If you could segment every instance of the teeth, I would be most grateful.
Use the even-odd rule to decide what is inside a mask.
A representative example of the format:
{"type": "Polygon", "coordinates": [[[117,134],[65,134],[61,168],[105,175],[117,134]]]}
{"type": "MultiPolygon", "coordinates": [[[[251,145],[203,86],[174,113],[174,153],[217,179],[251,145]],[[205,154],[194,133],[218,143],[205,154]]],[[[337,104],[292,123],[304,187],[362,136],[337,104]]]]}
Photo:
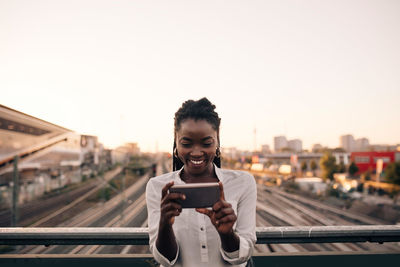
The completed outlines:
{"type": "Polygon", "coordinates": [[[198,165],[202,163],[204,161],[202,160],[200,161],[190,160],[193,164],[198,165]]]}

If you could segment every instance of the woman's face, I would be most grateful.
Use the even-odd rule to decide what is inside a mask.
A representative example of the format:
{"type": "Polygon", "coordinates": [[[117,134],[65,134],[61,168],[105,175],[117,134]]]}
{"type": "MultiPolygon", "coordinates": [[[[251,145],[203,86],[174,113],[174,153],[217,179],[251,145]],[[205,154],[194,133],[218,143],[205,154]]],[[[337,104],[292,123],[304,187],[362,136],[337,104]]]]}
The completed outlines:
{"type": "Polygon", "coordinates": [[[205,120],[201,120],[187,119],[180,123],[180,128],[176,133],[176,141],[178,156],[180,160],[184,163],[184,171],[193,175],[212,174],[213,170],[213,161],[216,155],[216,151],[218,144],[217,132],[213,129],[212,125],[205,120]]]}

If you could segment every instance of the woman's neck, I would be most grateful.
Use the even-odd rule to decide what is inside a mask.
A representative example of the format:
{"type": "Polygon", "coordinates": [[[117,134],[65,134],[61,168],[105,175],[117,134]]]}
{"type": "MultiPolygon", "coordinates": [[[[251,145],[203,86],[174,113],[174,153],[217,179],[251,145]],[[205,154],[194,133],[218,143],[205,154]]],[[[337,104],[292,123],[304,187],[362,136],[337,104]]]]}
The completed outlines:
{"type": "Polygon", "coordinates": [[[215,172],[214,167],[213,165],[211,171],[204,173],[196,175],[197,174],[191,174],[186,172],[185,169],[186,168],[183,168],[180,174],[180,178],[186,183],[199,183],[214,182],[218,182],[219,180],[215,172]]]}

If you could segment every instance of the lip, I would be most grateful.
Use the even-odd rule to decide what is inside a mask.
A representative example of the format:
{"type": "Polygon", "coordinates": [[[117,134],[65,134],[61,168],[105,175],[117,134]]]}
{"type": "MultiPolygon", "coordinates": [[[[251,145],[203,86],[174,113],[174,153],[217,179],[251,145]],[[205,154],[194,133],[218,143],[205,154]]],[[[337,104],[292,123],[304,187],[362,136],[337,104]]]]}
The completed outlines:
{"type": "Polygon", "coordinates": [[[193,164],[198,165],[199,165],[205,161],[203,160],[190,160],[193,164]]]}
{"type": "Polygon", "coordinates": [[[196,168],[201,167],[206,163],[206,160],[204,159],[189,159],[188,162],[191,166],[196,168]]]}

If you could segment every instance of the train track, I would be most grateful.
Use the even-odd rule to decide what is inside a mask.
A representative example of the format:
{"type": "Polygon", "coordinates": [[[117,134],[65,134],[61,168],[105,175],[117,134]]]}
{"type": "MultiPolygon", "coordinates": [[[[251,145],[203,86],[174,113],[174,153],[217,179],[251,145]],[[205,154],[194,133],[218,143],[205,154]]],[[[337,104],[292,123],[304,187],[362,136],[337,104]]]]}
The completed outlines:
{"type": "MultiPolygon", "coordinates": [[[[385,224],[385,222],[362,215],[348,212],[319,202],[308,198],[285,192],[278,188],[257,184],[258,191],[256,226],[303,226],[379,224],[385,224]]],[[[124,193],[117,196],[105,203],[97,205],[58,226],[77,227],[94,227],[98,226],[107,227],[147,227],[147,212],[144,195],[145,187],[148,177],[141,177],[136,183],[127,189],[124,193]]],[[[392,243],[383,244],[365,243],[319,243],[317,244],[262,244],[256,245],[255,250],[262,253],[285,252],[328,251],[381,251],[400,252],[400,246],[392,243]]],[[[47,248],[43,246],[30,247],[30,251],[25,249],[24,253],[44,253],[57,254],[61,253],[80,254],[106,254],[149,253],[148,246],[102,246],[54,246],[47,248]]],[[[157,169],[157,175],[168,171],[165,165],[168,161],[160,159],[157,169]]]]}
{"type": "MultiPolygon", "coordinates": [[[[103,180],[99,179],[91,181],[76,189],[66,193],[46,199],[36,201],[23,205],[20,209],[20,226],[39,227],[52,226],[56,224],[55,220],[59,220],[58,215],[64,213],[70,209],[77,206],[79,204],[90,195],[97,191],[101,187],[101,183],[107,182],[112,179],[121,172],[122,168],[119,167],[106,173],[103,180]]],[[[9,226],[10,222],[11,214],[10,210],[0,212],[0,227],[9,226]]],[[[87,205],[80,208],[83,209],[87,208],[87,205]]]]}
{"type": "MultiPolygon", "coordinates": [[[[147,212],[145,200],[145,188],[150,175],[146,174],[141,177],[132,185],[123,192],[117,195],[105,203],[100,203],[84,211],[70,219],[58,224],[59,227],[142,227],[147,225],[147,212]]],[[[19,253],[24,254],[83,254],[110,253],[124,253],[141,251],[148,252],[147,246],[82,246],[52,246],[47,248],[43,246],[28,246],[20,250],[19,253]]],[[[158,175],[166,171],[165,161],[160,159],[157,170],[158,175]]],[[[56,216],[63,213],[60,211],[56,216]]]]}
{"type": "MultiPolygon", "coordinates": [[[[141,177],[131,186],[122,193],[117,195],[108,201],[102,204],[100,203],[93,207],[64,222],[57,226],[80,227],[97,227],[101,226],[105,227],[109,226],[118,227],[128,226],[141,213],[146,212],[145,206],[144,195],[145,188],[148,178],[148,174],[146,174],[141,177]]],[[[52,246],[48,247],[40,246],[29,246],[19,251],[20,254],[62,254],[77,253],[88,249],[84,247],[94,247],[92,246],[52,246]]],[[[147,217],[147,213],[141,216],[143,220],[147,217]]],[[[88,251],[93,253],[96,249],[93,249],[88,251]]]]}
{"type": "MultiPolygon", "coordinates": [[[[347,212],[340,209],[323,204],[317,201],[296,195],[284,192],[277,188],[269,187],[262,185],[258,185],[257,218],[257,226],[291,226],[344,225],[377,224],[385,224],[381,221],[361,215],[347,212]]],[[[291,252],[314,251],[392,251],[400,252],[400,246],[391,243],[385,244],[363,243],[330,243],[328,244],[281,244],[257,245],[256,250],[260,252],[291,252]]]]}

